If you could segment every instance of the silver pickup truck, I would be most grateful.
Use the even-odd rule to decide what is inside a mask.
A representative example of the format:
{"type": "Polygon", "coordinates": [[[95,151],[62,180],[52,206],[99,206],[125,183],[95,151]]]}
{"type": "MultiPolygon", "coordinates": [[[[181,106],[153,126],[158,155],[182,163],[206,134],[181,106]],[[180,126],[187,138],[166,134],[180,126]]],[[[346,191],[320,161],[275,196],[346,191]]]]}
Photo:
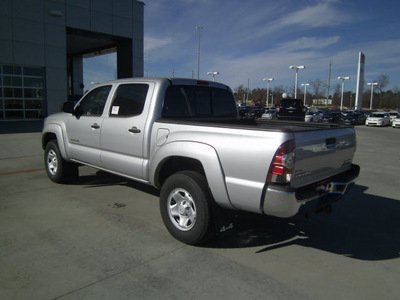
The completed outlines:
{"type": "Polygon", "coordinates": [[[103,83],[90,90],[76,105],[66,102],[62,112],[51,115],[45,120],[42,136],[45,166],[49,178],[56,183],[63,183],[78,178],[78,165],[85,165],[152,185],[160,190],[160,210],[166,228],[177,239],[188,244],[201,244],[220,231],[220,212],[226,209],[244,211],[281,217],[290,217],[298,213],[301,207],[314,206],[320,211],[342,197],[359,172],[359,167],[351,163],[357,146],[354,127],[325,124],[315,124],[274,120],[261,121],[239,120],[236,102],[229,87],[219,83],[189,79],[165,78],[133,78],[103,83]]]}

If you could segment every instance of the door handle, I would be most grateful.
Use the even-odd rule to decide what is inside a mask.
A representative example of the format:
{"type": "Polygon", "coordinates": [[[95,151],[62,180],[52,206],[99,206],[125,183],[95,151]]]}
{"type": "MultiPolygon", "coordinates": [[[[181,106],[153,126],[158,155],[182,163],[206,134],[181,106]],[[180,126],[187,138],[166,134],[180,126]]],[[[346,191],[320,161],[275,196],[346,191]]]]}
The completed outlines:
{"type": "Polygon", "coordinates": [[[96,123],[95,123],[90,126],[94,129],[98,129],[101,127],[96,123]]]}
{"type": "Polygon", "coordinates": [[[132,133],[140,133],[141,131],[141,130],[134,126],[135,127],[130,128],[128,131],[132,133]]]}

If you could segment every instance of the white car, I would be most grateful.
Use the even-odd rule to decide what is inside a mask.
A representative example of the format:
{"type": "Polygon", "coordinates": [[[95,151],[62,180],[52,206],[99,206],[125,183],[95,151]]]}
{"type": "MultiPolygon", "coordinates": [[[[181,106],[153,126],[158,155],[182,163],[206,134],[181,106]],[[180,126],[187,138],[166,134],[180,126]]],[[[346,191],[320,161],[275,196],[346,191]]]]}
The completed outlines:
{"type": "Polygon", "coordinates": [[[319,112],[307,111],[305,117],[305,122],[321,122],[322,116],[323,115],[319,112]]]}
{"type": "Polygon", "coordinates": [[[269,107],[269,108],[267,107],[261,117],[263,119],[275,119],[276,117],[276,108],[274,107],[269,107]]]}
{"type": "Polygon", "coordinates": [[[389,113],[391,122],[392,124],[393,120],[397,118],[399,114],[397,111],[390,111],[389,113]]]}
{"type": "Polygon", "coordinates": [[[394,120],[393,118],[392,127],[395,128],[400,128],[400,115],[398,115],[394,120]]]}
{"type": "Polygon", "coordinates": [[[373,112],[372,115],[368,116],[365,123],[366,126],[389,126],[390,124],[390,117],[389,113],[385,112],[373,112]]]}

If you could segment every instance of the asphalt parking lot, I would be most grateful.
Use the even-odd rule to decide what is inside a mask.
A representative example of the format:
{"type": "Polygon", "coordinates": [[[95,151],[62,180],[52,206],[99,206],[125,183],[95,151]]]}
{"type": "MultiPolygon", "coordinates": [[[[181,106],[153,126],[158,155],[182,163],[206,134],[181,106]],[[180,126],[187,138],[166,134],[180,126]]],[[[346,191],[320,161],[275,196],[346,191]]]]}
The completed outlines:
{"type": "Polygon", "coordinates": [[[228,235],[201,247],[188,246],[173,239],[164,228],[158,209],[158,192],[152,188],[85,167],[80,168],[81,181],[77,184],[59,185],[48,180],[43,167],[39,133],[0,134],[0,299],[246,299],[397,299],[400,292],[400,130],[391,128],[374,128],[359,126],[357,130],[358,145],[355,160],[361,167],[361,173],[354,187],[341,202],[335,204],[332,214],[319,214],[308,220],[300,215],[287,220],[253,215],[241,215],[236,218],[234,230],[228,235]]]}

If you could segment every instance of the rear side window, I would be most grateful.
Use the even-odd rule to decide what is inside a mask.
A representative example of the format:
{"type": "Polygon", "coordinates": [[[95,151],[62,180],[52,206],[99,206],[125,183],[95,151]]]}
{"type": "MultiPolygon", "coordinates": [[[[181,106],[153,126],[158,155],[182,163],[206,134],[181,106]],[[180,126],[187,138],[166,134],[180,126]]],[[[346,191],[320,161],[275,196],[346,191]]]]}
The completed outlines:
{"type": "Polygon", "coordinates": [[[286,107],[299,107],[303,106],[303,104],[302,100],[298,99],[284,99],[286,100],[281,100],[281,101],[280,105],[286,107]]]}
{"type": "Polygon", "coordinates": [[[110,117],[125,117],[139,115],[142,113],[144,106],[149,86],[146,84],[123,84],[117,87],[114,97],[110,110],[110,117]]]}
{"type": "Polygon", "coordinates": [[[170,86],[167,90],[164,101],[162,116],[166,118],[180,118],[223,117],[237,117],[237,110],[234,98],[228,89],[223,89],[199,86],[170,86]]]}

